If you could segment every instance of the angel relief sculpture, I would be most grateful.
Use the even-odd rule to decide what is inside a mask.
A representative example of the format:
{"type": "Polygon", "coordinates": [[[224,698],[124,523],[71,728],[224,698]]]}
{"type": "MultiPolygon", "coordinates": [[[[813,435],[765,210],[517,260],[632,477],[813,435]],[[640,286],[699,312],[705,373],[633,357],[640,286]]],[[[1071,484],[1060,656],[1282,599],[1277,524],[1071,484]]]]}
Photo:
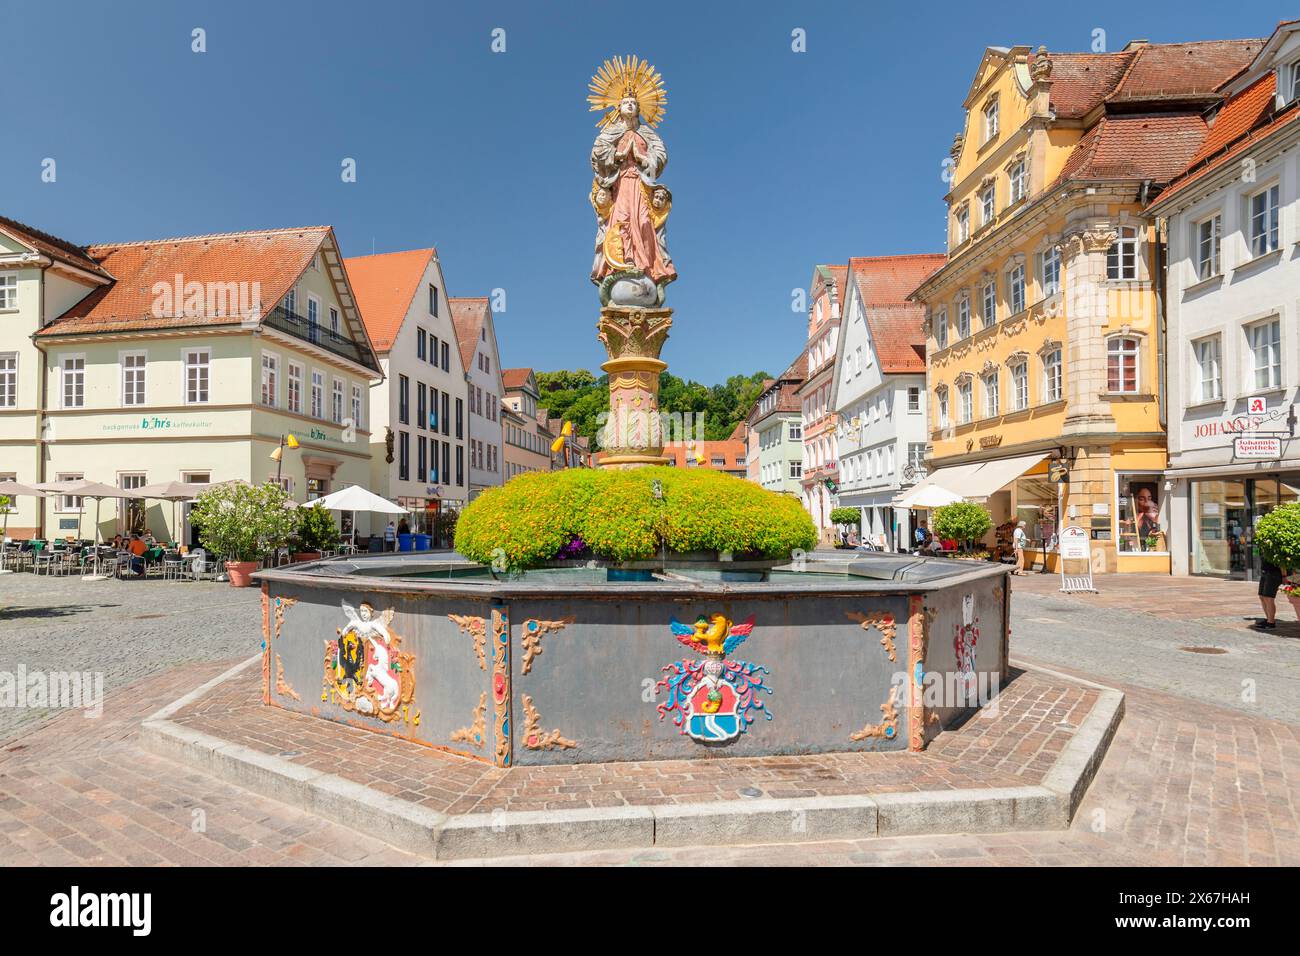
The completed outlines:
{"type": "Polygon", "coordinates": [[[591,155],[594,176],[589,199],[597,215],[597,234],[591,279],[599,286],[602,305],[662,306],[666,285],[678,277],[666,244],[666,224],[672,205],[671,191],[657,180],[668,160],[663,141],[654,128],[665,112],[666,97],[661,78],[651,65],[635,57],[606,61],[591,81],[590,110],[604,112],[591,155]]]}
{"type": "Polygon", "coordinates": [[[344,601],[341,606],[348,622],[336,629],[337,640],[326,641],[324,683],[321,700],[337,702],[346,710],[391,721],[401,716],[404,722],[418,724],[419,714],[409,712],[415,689],[414,654],[400,651],[401,638],[389,629],[395,612],[390,608],[377,615],[370,602],[362,602],[357,609],[344,601]]]}

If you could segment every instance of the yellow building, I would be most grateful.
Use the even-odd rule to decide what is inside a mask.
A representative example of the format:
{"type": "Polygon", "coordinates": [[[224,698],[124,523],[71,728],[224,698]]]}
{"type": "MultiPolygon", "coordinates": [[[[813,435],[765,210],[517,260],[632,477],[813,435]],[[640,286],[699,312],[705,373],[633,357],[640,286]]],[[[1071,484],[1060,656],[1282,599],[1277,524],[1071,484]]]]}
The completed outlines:
{"type": "MultiPolygon", "coordinates": [[[[165,481],[279,481],[297,501],[306,501],[353,483],[367,486],[370,472],[369,385],[382,374],[359,315],[333,232],[329,227],[310,227],[79,247],[7,220],[0,220],[0,273],[16,276],[15,314],[1,322],[0,359],[12,354],[16,365],[15,403],[0,410],[0,470],[27,484],[84,478],[127,490],[165,481]],[[290,433],[300,443],[277,463],[268,457],[290,433]]],[[[9,525],[12,536],[94,534],[95,503],[59,494],[41,502],[21,499],[9,525]]],[[[195,542],[184,512],[164,501],[103,501],[99,531],[103,535],[149,530],[160,538],[195,542]]],[[[368,531],[369,515],[357,515],[359,531],[368,531]]]]}
{"type": "Polygon", "coordinates": [[[1058,520],[1089,529],[1096,572],[1169,570],[1163,472],[1166,466],[1159,289],[1163,258],[1158,236],[1142,213],[1144,203],[1184,168],[1207,134],[1203,111],[1221,99],[1218,87],[1251,61],[1259,41],[1220,41],[1182,44],[1131,44],[1117,53],[1085,54],[987,48],[964,103],[966,125],[954,140],[950,169],[948,262],[912,294],[927,307],[927,383],[930,399],[929,475],[908,496],[934,484],[970,500],[985,501],[1005,541],[1012,522],[1024,519],[1038,559],[1054,570],[1058,520]],[[1054,460],[1068,468],[1068,482],[1059,486],[1047,476],[1054,460]]]}

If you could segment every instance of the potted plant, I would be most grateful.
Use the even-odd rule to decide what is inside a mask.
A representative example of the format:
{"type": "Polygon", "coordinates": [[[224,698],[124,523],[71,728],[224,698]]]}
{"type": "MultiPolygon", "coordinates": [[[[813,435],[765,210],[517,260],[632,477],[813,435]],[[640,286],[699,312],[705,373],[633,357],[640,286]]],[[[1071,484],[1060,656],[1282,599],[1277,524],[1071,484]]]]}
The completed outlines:
{"type": "Polygon", "coordinates": [[[286,545],[297,524],[297,515],[286,507],[288,496],[279,486],[269,483],[257,486],[240,483],[228,483],[214,486],[197,497],[190,519],[198,527],[200,542],[204,549],[225,559],[225,567],[232,587],[247,587],[262,555],[286,545]]]}
{"type": "Polygon", "coordinates": [[[298,549],[291,554],[294,562],[320,559],[322,551],[333,551],[337,549],[340,541],[340,533],[329,510],[317,504],[309,507],[298,508],[296,531],[290,540],[298,549]]]}
{"type": "MultiPolygon", "coordinates": [[[[1300,568],[1300,503],[1288,503],[1280,506],[1258,519],[1255,530],[1255,544],[1262,558],[1280,568],[1286,575],[1300,568]]],[[[1300,594],[1295,584],[1287,583],[1281,588],[1300,618],[1300,594]]]]}
{"type": "Polygon", "coordinates": [[[962,543],[963,550],[968,553],[972,550],[974,542],[983,538],[993,527],[992,519],[988,511],[978,504],[963,501],[954,503],[938,508],[934,511],[932,525],[933,532],[941,539],[954,539],[962,543]]]}

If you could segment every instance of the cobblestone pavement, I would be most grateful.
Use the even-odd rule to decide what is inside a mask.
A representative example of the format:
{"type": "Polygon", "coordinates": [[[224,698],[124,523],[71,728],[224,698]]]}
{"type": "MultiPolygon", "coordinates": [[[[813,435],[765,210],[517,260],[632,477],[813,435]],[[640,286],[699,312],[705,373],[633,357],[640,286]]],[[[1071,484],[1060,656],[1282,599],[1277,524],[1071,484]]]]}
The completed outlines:
{"type": "Polygon", "coordinates": [[[1300,724],[1300,627],[1288,602],[1279,600],[1279,628],[1261,633],[1248,627],[1260,613],[1255,583],[1150,575],[1113,575],[1096,579],[1101,594],[1060,594],[1056,575],[1032,575],[1012,579],[1013,613],[1011,641],[1012,655],[1076,669],[1103,683],[1126,683],[1264,717],[1300,724]]]}
{"type": "MultiPolygon", "coordinates": [[[[52,576],[19,573],[0,575],[0,672],[16,673],[20,664],[30,672],[86,672],[102,674],[105,708],[112,709],[114,692],[139,680],[186,663],[244,658],[257,651],[260,640],[260,601],[257,589],[234,589],[227,583],[154,580],[109,580],[85,583],[78,576],[52,576]]],[[[53,710],[29,708],[0,708],[0,743],[56,715],[53,710]]]]}
{"type": "MultiPolygon", "coordinates": [[[[1104,600],[1063,596],[1016,578],[1013,594],[1012,657],[1116,685],[1128,695],[1126,717],[1069,832],[895,838],[781,846],[599,851],[502,862],[624,865],[739,864],[1025,865],[1030,864],[1300,864],[1300,721],[1295,710],[1296,642],[1281,629],[1266,636],[1245,630],[1230,618],[1248,613],[1252,587],[1190,589],[1173,602],[1145,600],[1135,583],[1128,605],[1101,579],[1104,600]],[[1182,646],[1221,646],[1228,654],[1206,655],[1177,650],[1182,646]],[[1240,680],[1257,679],[1256,702],[1241,698],[1240,680]]],[[[260,611],[256,593],[222,585],[32,579],[29,574],[0,577],[0,644],[0,671],[34,666],[103,670],[109,694],[102,719],[89,721],[70,713],[0,744],[0,863],[416,863],[403,852],[141,751],[133,741],[141,719],[257,649],[260,611]],[[195,810],[202,810],[207,832],[194,832],[195,810]]],[[[1175,579],[1151,577],[1152,594],[1175,579]]]]}

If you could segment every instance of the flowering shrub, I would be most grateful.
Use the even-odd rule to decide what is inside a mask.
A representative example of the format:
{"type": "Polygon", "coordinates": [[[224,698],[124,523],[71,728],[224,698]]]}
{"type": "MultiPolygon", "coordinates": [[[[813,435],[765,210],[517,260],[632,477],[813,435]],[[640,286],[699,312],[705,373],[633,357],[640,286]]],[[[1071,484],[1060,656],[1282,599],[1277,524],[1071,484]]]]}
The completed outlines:
{"type": "Polygon", "coordinates": [[[818,537],[810,518],[795,498],[774,493],[742,479],[709,470],[649,467],[632,470],[577,469],[520,475],[501,487],[487,490],[465,508],[456,529],[455,548],[469,559],[489,564],[498,561],[511,568],[531,568],[555,557],[579,539],[598,558],[613,561],[646,560],[665,549],[677,552],[710,551],[784,559],[795,549],[813,549],[818,537]],[[655,482],[659,482],[661,497],[655,498],[655,482]]]}

